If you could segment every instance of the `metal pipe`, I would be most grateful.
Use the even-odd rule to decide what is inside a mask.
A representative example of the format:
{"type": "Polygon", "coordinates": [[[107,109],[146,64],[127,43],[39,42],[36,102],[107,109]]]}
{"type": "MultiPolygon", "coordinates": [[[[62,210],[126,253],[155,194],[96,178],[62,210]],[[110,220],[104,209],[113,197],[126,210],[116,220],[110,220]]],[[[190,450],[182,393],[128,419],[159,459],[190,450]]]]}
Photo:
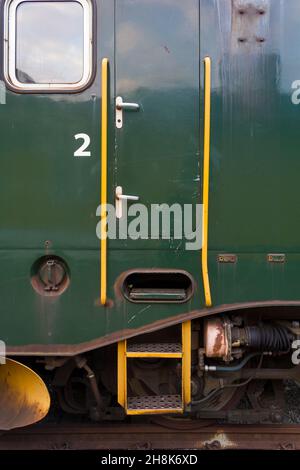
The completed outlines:
{"type": "Polygon", "coordinates": [[[248,355],[238,364],[234,366],[211,366],[205,365],[205,370],[208,371],[214,371],[233,372],[238,371],[243,368],[244,365],[252,358],[259,355],[263,355],[262,354],[261,352],[255,352],[257,353],[252,353],[248,355]]]}
{"type": "Polygon", "coordinates": [[[87,377],[90,383],[91,389],[94,396],[97,407],[99,411],[103,409],[103,401],[101,396],[99,390],[96,378],[94,373],[92,369],[88,366],[86,358],[81,356],[75,356],[74,358],[76,365],[79,369],[84,369],[87,373],[87,377]]]}
{"type": "Polygon", "coordinates": [[[86,364],[82,366],[84,367],[83,368],[87,373],[87,377],[89,380],[92,392],[94,396],[97,406],[98,409],[102,409],[103,407],[103,401],[99,391],[98,386],[95,375],[92,369],[86,364]]]}

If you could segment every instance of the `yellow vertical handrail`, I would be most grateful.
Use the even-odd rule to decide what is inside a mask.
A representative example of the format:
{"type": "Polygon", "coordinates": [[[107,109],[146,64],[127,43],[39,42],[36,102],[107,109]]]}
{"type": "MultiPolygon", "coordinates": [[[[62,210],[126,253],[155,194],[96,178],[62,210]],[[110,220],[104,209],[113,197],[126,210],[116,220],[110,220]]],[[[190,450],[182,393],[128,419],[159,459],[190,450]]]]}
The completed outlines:
{"type": "Polygon", "coordinates": [[[190,404],[191,400],[191,340],[191,320],[182,323],[182,395],[182,399],[184,407],[186,407],[190,404]]]}
{"type": "Polygon", "coordinates": [[[205,73],[204,82],[204,144],[203,167],[203,207],[202,230],[202,274],[205,299],[205,305],[209,307],[212,305],[208,268],[208,231],[209,209],[209,181],[210,159],[210,135],[211,113],[211,61],[210,57],[205,57],[204,62],[204,75],[205,73]]]}
{"type": "Polygon", "coordinates": [[[127,408],[127,360],[126,356],[127,342],[128,341],[124,340],[118,342],[118,353],[117,376],[117,390],[118,402],[123,408],[127,408]]]}
{"type": "Polygon", "coordinates": [[[100,299],[101,305],[105,305],[107,298],[107,238],[106,234],[107,214],[106,210],[107,200],[107,147],[108,125],[108,64],[109,62],[107,58],[103,58],[102,63],[102,72],[101,95],[102,104],[101,105],[101,225],[100,268],[101,272],[100,277],[100,299]]]}

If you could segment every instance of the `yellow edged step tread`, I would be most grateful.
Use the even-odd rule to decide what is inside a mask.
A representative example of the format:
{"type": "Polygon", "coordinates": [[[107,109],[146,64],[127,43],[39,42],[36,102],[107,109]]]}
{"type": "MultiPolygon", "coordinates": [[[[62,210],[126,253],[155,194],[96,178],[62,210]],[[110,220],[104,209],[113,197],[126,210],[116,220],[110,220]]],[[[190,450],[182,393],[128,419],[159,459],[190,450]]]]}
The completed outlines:
{"type": "Polygon", "coordinates": [[[128,357],[167,357],[182,358],[182,345],[179,343],[136,343],[134,344],[127,344],[127,348],[126,355],[128,357]]]}
{"type": "Polygon", "coordinates": [[[141,412],[148,413],[156,413],[161,411],[162,413],[175,412],[179,412],[183,411],[182,397],[179,395],[159,395],[155,396],[142,396],[128,397],[127,408],[128,414],[134,414],[135,411],[140,414],[141,412]]]}

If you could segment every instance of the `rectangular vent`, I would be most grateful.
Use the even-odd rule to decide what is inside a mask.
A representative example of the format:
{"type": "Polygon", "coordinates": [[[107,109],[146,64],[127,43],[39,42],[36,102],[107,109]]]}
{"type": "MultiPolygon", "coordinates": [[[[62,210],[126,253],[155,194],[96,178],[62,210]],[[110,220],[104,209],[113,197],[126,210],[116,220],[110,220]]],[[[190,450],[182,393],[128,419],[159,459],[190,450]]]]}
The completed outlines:
{"type": "Polygon", "coordinates": [[[151,302],[176,303],[186,302],[192,295],[193,291],[193,282],[191,276],[182,271],[136,271],[127,275],[123,283],[123,295],[129,300],[133,302],[143,302],[147,303],[151,302]]]}

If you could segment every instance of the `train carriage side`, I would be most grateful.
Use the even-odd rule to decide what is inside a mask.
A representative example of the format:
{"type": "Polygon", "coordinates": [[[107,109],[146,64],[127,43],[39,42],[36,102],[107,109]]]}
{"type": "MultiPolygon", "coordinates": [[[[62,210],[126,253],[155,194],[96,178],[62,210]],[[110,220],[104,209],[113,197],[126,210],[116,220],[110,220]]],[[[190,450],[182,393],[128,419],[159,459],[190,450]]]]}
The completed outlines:
{"type": "Polygon", "coordinates": [[[31,368],[52,383],[62,409],[70,413],[87,414],[93,419],[123,419],[125,415],[185,413],[206,418],[236,407],[254,377],[260,380],[262,394],[268,392],[277,407],[278,381],[284,379],[299,380],[298,362],[293,349],[300,334],[299,255],[300,220],[297,215],[298,135],[300,92],[298,37],[299,2],[267,0],[73,0],[2,0],[0,115],[1,129],[0,187],[1,213],[0,248],[1,342],[9,358],[0,368],[0,411],[0,428],[9,429],[36,421],[46,414],[50,404],[47,388],[31,368]],[[39,412],[24,397],[24,379],[32,393],[41,392],[39,412]],[[12,371],[16,380],[4,386],[12,371]]]}

